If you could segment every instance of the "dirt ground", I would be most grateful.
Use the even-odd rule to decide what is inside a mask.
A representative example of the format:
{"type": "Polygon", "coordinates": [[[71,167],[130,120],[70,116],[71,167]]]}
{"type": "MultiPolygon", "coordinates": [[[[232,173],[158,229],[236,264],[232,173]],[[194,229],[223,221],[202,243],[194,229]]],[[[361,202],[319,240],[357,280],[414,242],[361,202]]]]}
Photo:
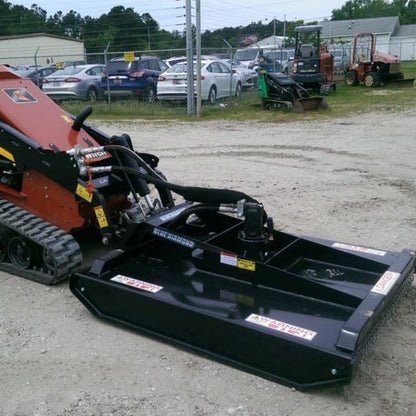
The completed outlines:
{"type": "MultiPolygon", "coordinates": [[[[352,385],[302,393],[167,344],[98,320],[92,316],[70,292],[66,283],[49,287],[0,272],[0,416],[115,416],[160,415],[211,416],[385,416],[416,415],[416,287],[415,282],[395,314],[380,331],[375,344],[361,364],[352,385]]],[[[416,109],[400,113],[370,113],[320,122],[311,121],[306,114],[297,122],[281,124],[248,122],[158,123],[133,122],[117,123],[96,123],[101,130],[113,134],[127,132],[133,139],[137,150],[154,153],[160,157],[160,168],[172,182],[190,185],[231,188],[243,191],[263,202],[269,215],[274,217],[276,229],[390,250],[416,247],[416,176],[415,151],[416,109]]]]}

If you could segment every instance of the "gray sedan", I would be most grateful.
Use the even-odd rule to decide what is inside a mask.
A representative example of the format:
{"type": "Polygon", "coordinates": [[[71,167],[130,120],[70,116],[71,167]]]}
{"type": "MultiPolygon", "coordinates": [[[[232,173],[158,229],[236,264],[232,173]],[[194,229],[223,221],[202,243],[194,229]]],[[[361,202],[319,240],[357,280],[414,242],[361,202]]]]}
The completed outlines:
{"type": "Polygon", "coordinates": [[[72,67],[68,67],[58,71],[43,79],[43,91],[51,98],[55,100],[77,99],[82,100],[86,100],[94,102],[102,96],[101,83],[101,74],[106,70],[104,65],[91,64],[93,65],[83,65],[72,67]]]}

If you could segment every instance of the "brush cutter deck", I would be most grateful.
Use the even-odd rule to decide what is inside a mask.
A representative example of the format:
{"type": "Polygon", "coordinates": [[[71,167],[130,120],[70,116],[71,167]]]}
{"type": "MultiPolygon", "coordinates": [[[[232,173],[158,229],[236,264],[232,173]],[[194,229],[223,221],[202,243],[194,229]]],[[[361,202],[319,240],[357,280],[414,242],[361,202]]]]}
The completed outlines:
{"type": "Polygon", "coordinates": [[[125,242],[125,247],[96,260],[89,271],[72,275],[70,282],[71,290],[91,312],[99,317],[170,340],[257,374],[300,389],[339,383],[349,383],[359,360],[374,330],[403,290],[410,285],[415,259],[411,251],[391,252],[293,235],[273,230],[270,225],[255,236],[253,225],[256,214],[246,213],[246,221],[222,214],[202,211],[198,219],[174,220],[195,211],[192,205],[184,205],[137,225],[125,242]]]}

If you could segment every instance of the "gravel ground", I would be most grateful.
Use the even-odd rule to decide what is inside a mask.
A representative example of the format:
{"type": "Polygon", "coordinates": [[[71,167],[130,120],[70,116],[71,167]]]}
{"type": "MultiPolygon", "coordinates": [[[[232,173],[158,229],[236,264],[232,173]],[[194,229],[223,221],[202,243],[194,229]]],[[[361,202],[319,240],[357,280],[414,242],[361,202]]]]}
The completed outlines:
{"type": "MultiPolygon", "coordinates": [[[[241,416],[391,416],[416,415],[416,288],[415,283],[395,314],[380,331],[375,344],[360,365],[351,385],[302,393],[136,333],[97,320],[71,294],[66,283],[48,287],[1,272],[0,277],[2,292],[0,296],[0,416],[127,416],[146,415],[241,416]]],[[[241,122],[163,123],[128,122],[124,123],[96,123],[101,130],[111,133],[130,133],[137,150],[154,153],[160,157],[160,168],[172,182],[190,185],[231,188],[243,191],[263,202],[269,215],[274,217],[276,227],[285,231],[392,250],[416,247],[416,184],[415,149],[416,110],[400,113],[370,113],[321,122],[311,121],[305,113],[301,121],[287,124],[241,122]]]]}

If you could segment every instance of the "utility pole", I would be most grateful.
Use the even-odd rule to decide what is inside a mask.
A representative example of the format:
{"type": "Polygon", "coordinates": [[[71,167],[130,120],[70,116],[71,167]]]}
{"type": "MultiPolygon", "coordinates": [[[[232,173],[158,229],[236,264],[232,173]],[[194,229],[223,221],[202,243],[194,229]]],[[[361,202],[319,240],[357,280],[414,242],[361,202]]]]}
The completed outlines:
{"type": "Polygon", "coordinates": [[[196,61],[197,69],[196,67],[197,85],[197,93],[196,110],[197,118],[201,116],[202,99],[201,96],[202,91],[201,86],[201,19],[200,0],[196,0],[196,61]]]}
{"type": "Polygon", "coordinates": [[[186,46],[187,68],[187,115],[195,115],[194,93],[193,72],[193,50],[192,29],[191,0],[186,0],[186,46]]]}
{"type": "Polygon", "coordinates": [[[284,14],[284,21],[283,36],[283,47],[287,46],[286,45],[285,39],[286,37],[286,14],[284,14]]]}

